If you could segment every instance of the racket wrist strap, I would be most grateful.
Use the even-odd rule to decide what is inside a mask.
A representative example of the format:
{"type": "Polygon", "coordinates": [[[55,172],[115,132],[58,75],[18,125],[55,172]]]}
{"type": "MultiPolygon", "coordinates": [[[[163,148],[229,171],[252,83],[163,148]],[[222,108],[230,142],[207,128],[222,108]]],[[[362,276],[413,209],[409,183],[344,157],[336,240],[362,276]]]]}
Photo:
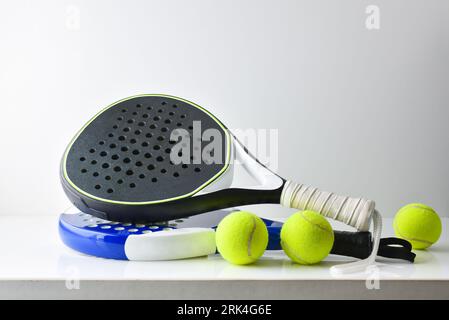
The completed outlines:
{"type": "Polygon", "coordinates": [[[382,218],[380,214],[376,209],[372,214],[373,224],[373,243],[372,250],[369,256],[365,259],[359,261],[338,265],[331,267],[331,273],[337,275],[351,273],[367,271],[368,267],[374,264],[379,249],[380,241],[382,230],[382,218]]]}

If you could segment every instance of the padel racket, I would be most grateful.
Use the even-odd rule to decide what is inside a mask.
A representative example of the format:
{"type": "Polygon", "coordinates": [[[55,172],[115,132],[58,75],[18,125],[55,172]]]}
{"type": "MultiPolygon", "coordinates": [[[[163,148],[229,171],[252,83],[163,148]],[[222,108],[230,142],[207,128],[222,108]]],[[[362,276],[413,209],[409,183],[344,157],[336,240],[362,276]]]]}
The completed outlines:
{"type": "MultiPolygon", "coordinates": [[[[283,179],[259,162],[244,147],[213,114],[193,102],[173,96],[152,94],[131,97],[116,102],[105,108],[84,125],[68,145],[61,162],[61,179],[64,190],[74,205],[84,212],[103,219],[114,221],[130,221],[136,223],[145,223],[178,219],[214,210],[236,206],[263,203],[279,203],[285,206],[302,210],[313,210],[325,216],[345,223],[361,231],[367,231],[372,217],[374,221],[374,241],[373,252],[377,252],[381,229],[381,221],[373,201],[337,195],[283,179]],[[208,132],[219,133],[219,147],[212,150],[220,155],[219,161],[208,162],[204,159],[211,141],[208,132]],[[255,185],[238,185],[233,177],[242,169],[256,180],[255,185]],[[178,150],[181,143],[188,143],[190,151],[186,161],[178,164],[172,161],[174,152],[183,159],[187,156],[178,150]],[[200,126],[201,136],[198,142],[194,137],[196,126],[200,126]]],[[[375,253],[365,263],[346,266],[346,270],[356,269],[374,261],[375,253]]],[[[334,271],[344,271],[341,266],[334,271]]]]}
{"type": "Polygon", "coordinates": [[[73,208],[59,216],[59,233],[62,240],[68,247],[85,254],[104,258],[124,260],[136,260],[145,261],[182,259],[203,256],[215,253],[216,249],[215,238],[215,233],[212,228],[231,211],[221,210],[211,212],[207,215],[202,215],[165,222],[146,224],[139,224],[123,222],[117,222],[101,219],[73,208]]]}
{"type": "MultiPolygon", "coordinates": [[[[163,223],[149,224],[138,224],[114,222],[105,220],[83,213],[75,208],[59,216],[59,231],[62,241],[69,247],[81,253],[109,259],[147,261],[162,260],[171,260],[203,256],[215,253],[215,243],[214,230],[218,224],[230,211],[218,210],[205,215],[199,215],[163,223]]],[[[334,231],[335,239],[331,254],[353,257],[361,259],[368,257],[372,249],[371,232],[350,232],[334,231]]],[[[395,238],[381,239],[378,255],[385,257],[413,262],[415,256],[411,251],[411,244],[404,240],[395,238]]],[[[281,250],[280,233],[283,223],[263,218],[269,233],[269,239],[267,250],[281,250]]]]}

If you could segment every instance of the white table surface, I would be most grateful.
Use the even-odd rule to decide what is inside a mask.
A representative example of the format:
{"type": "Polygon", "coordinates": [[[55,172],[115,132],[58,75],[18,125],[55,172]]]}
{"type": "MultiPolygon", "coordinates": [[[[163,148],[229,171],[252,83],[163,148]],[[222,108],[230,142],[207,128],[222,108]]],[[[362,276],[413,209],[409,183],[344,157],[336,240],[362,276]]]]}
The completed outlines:
{"type": "MultiPolygon", "coordinates": [[[[447,231],[448,219],[443,219],[443,233],[438,243],[427,251],[416,251],[417,257],[415,263],[383,261],[379,260],[377,269],[368,273],[357,273],[337,277],[329,272],[329,266],[351,260],[343,257],[330,256],[318,265],[305,266],[292,263],[282,251],[267,252],[256,264],[247,266],[235,266],[226,262],[218,254],[207,257],[174,261],[143,262],[110,260],[83,255],[68,248],[59,240],[57,224],[58,216],[51,216],[0,216],[0,223],[2,230],[0,237],[0,297],[10,298],[55,297],[107,297],[162,298],[173,297],[182,298],[235,297],[252,298],[250,289],[245,295],[237,284],[241,284],[242,280],[258,289],[255,298],[284,297],[282,287],[287,286],[290,291],[293,283],[297,284],[302,298],[309,298],[301,283],[314,288],[310,293],[310,297],[332,297],[325,288],[334,285],[344,286],[348,292],[342,296],[340,292],[337,298],[350,297],[358,291],[351,289],[351,284],[356,283],[360,288],[370,276],[379,279],[381,284],[396,283],[438,286],[434,291],[430,286],[429,291],[449,298],[449,239],[447,231]],[[72,279],[79,280],[80,288],[92,287],[88,290],[65,290],[63,284],[72,279]],[[269,293],[279,284],[279,296],[263,295],[264,284],[269,293]],[[159,285],[160,296],[156,290],[136,289],[140,286],[150,286],[154,284],[159,285]],[[113,290],[101,289],[111,285],[118,285],[122,287],[115,296],[113,290]],[[232,284],[225,293],[216,289],[217,285],[225,288],[228,284],[232,284]],[[212,288],[211,295],[207,294],[207,282],[212,288]],[[175,284],[171,291],[166,291],[170,284],[175,284]],[[195,286],[188,291],[190,284],[195,286]],[[322,289],[317,285],[322,283],[322,289]]],[[[384,219],[383,237],[393,235],[391,219],[384,219]]],[[[332,225],[337,229],[346,229],[341,225],[332,225]]],[[[399,293],[403,290],[395,287],[394,291],[399,293]]],[[[377,295],[376,297],[384,298],[389,296],[385,296],[377,295]]],[[[418,297],[424,298],[422,291],[418,297]]]]}

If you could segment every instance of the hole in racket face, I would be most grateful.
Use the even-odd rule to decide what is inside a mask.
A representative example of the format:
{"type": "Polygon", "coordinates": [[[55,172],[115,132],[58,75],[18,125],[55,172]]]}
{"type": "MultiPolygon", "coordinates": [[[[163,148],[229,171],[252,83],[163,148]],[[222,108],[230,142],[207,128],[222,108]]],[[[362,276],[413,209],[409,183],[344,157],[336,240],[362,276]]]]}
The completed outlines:
{"type": "Polygon", "coordinates": [[[102,233],[102,234],[126,236],[130,234],[144,234],[162,231],[170,231],[176,228],[188,218],[181,220],[159,222],[156,224],[136,224],[124,222],[116,222],[97,218],[91,215],[83,213],[77,214],[64,214],[61,216],[61,220],[76,228],[85,229],[102,233]]]}
{"type": "Polygon", "coordinates": [[[162,96],[139,96],[122,101],[110,107],[98,115],[82,130],[69,149],[64,164],[66,173],[65,177],[71,185],[86,195],[109,200],[124,202],[144,202],[159,201],[181,197],[200,189],[222,173],[227,166],[228,152],[228,135],[224,128],[215,119],[202,109],[183,100],[162,96]],[[193,156],[196,150],[201,150],[210,143],[210,139],[205,140],[201,139],[193,146],[193,137],[194,123],[200,123],[199,135],[210,129],[216,130],[222,135],[221,160],[211,163],[193,156]],[[191,137],[189,146],[183,141],[182,152],[175,146],[182,140],[180,136],[173,135],[175,129],[184,129],[191,137]],[[181,158],[186,150],[188,150],[187,160],[175,164],[171,159],[173,150],[181,158]]]}

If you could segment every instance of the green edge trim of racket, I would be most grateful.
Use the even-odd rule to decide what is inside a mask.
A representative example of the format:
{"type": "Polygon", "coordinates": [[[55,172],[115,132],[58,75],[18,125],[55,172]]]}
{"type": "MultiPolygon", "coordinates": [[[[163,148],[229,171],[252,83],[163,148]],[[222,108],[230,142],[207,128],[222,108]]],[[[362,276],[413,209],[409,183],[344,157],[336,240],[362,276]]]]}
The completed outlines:
{"type": "Polygon", "coordinates": [[[136,95],[122,99],[111,104],[101,110],[84,125],[76,134],[72,139],[63,155],[63,159],[62,166],[64,177],[74,189],[88,197],[105,202],[117,204],[132,205],[143,205],[161,203],[172,201],[192,196],[210,184],[223,174],[229,167],[231,152],[231,140],[230,135],[226,127],[211,113],[202,107],[188,100],[175,96],[163,94],[142,94],[140,95],[136,95]],[[195,190],[187,194],[172,198],[160,200],[144,202],[138,202],[118,201],[97,197],[81,189],[72,182],[68,176],[66,166],[67,156],[73,144],[86,127],[91,123],[101,114],[105,111],[124,101],[140,97],[147,97],[152,96],[171,98],[179,100],[189,104],[208,114],[222,128],[226,135],[227,151],[225,166],[213,177],[195,190]]]}

